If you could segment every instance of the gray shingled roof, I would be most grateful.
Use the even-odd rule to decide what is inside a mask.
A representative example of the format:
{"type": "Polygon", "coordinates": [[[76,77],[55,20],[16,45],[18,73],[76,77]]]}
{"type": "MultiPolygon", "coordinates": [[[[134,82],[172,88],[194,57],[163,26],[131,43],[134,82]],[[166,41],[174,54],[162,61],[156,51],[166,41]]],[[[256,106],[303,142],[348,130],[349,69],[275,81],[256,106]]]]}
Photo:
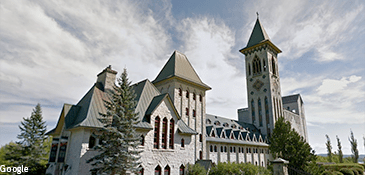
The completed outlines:
{"type": "Polygon", "coordinates": [[[303,102],[301,98],[300,94],[293,94],[295,95],[283,96],[282,98],[282,102],[283,104],[294,103],[298,102],[298,99],[300,99],[303,104],[303,102]]]}
{"type": "Polygon", "coordinates": [[[201,86],[207,89],[211,89],[209,86],[202,82],[202,81],[197,74],[185,55],[177,51],[174,51],[174,52],[156,78],[153,82],[154,84],[172,77],[178,77],[183,79],[201,86]]]}
{"type": "Polygon", "coordinates": [[[267,40],[271,40],[270,39],[265,30],[261,24],[260,20],[257,18],[254,28],[251,34],[250,38],[246,47],[247,48],[255,45],[267,40]]]}
{"type": "Polygon", "coordinates": [[[180,119],[177,123],[179,132],[183,134],[194,134],[194,135],[198,134],[198,133],[189,127],[181,120],[180,119]]]}

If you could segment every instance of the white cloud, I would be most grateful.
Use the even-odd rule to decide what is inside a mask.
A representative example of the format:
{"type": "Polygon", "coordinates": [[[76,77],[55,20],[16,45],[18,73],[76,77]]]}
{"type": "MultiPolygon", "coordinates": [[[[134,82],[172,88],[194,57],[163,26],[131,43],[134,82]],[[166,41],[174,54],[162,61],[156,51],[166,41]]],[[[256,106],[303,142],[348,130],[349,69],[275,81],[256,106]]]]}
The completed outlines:
{"type": "MultiPolygon", "coordinates": [[[[155,19],[155,14],[146,5],[126,1],[116,2],[112,1],[108,2],[90,1],[81,2],[67,1],[2,1],[0,7],[0,34],[0,67],[1,93],[0,104],[7,110],[0,114],[0,119],[5,122],[18,122],[32,110],[24,110],[38,103],[45,104],[44,110],[53,111],[52,105],[60,108],[63,103],[76,103],[96,80],[96,74],[109,64],[119,71],[126,67],[129,71],[131,80],[139,81],[148,75],[150,79],[154,77],[163,61],[168,58],[166,54],[171,53],[170,44],[170,37],[165,28],[160,23],[164,23],[155,19]],[[17,116],[11,119],[7,116],[17,116]]],[[[53,120],[57,120],[59,113],[52,114],[53,120]]]]}
{"type": "MultiPolygon", "coordinates": [[[[178,27],[181,36],[180,38],[184,43],[181,49],[187,56],[203,81],[212,87],[212,91],[208,91],[207,106],[207,112],[232,118],[237,118],[236,110],[237,108],[246,106],[246,91],[245,78],[243,74],[228,62],[227,58],[232,58],[231,50],[235,43],[234,32],[221,21],[205,17],[185,18],[178,27]]],[[[239,54],[235,54],[235,57],[241,56],[239,54]]],[[[242,58],[245,56],[241,55],[242,58]]]]}
{"type": "Polygon", "coordinates": [[[353,75],[349,77],[344,77],[341,79],[340,80],[328,79],[323,80],[323,81],[320,87],[317,88],[318,94],[321,95],[337,93],[341,93],[348,85],[350,83],[354,83],[360,80],[361,78],[361,77],[354,75],[353,75]]]}

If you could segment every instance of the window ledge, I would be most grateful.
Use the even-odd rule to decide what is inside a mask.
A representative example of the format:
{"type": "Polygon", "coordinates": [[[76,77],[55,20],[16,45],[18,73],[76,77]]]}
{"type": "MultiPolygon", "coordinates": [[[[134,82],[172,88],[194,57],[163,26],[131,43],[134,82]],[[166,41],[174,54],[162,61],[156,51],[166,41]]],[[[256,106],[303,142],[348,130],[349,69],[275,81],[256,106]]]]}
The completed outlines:
{"type": "Polygon", "coordinates": [[[152,152],[174,152],[174,150],[172,149],[153,149],[152,152]]]}

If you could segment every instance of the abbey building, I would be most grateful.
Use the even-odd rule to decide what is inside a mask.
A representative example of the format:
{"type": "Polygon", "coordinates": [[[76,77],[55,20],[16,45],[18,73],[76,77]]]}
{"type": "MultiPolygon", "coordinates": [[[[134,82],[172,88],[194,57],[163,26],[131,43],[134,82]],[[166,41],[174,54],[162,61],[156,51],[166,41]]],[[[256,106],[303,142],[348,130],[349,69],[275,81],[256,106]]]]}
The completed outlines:
{"type": "MultiPolygon", "coordinates": [[[[282,116],[287,120],[291,122],[294,129],[307,139],[306,125],[302,98],[299,94],[283,97],[281,93],[280,80],[278,69],[278,54],[282,51],[272,43],[258,19],[257,20],[246,47],[239,51],[245,56],[248,104],[248,108],[238,109],[238,121],[206,113],[206,92],[212,88],[204,83],[200,78],[186,56],[175,50],[172,55],[153,81],[147,79],[132,85],[136,95],[137,106],[135,110],[139,113],[140,122],[135,127],[141,138],[142,143],[139,148],[144,151],[141,154],[141,174],[185,174],[187,164],[193,164],[198,160],[210,160],[214,163],[223,162],[243,162],[266,167],[271,158],[269,152],[269,138],[273,131],[275,121],[282,116]]],[[[97,129],[104,126],[99,120],[101,113],[105,113],[104,100],[108,100],[108,95],[113,88],[117,73],[110,65],[97,75],[97,80],[77,104],[64,104],[64,105],[55,128],[48,132],[53,138],[47,173],[52,174],[90,174],[91,165],[85,162],[98,153],[92,148],[99,143],[97,129]]]]}

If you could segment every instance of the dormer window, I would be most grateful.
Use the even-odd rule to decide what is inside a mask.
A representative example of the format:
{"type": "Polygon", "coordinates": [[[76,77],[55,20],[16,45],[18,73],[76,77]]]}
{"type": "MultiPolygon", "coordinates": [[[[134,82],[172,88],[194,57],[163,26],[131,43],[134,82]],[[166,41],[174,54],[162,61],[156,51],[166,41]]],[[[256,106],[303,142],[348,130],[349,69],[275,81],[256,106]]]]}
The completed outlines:
{"type": "Polygon", "coordinates": [[[234,123],[233,125],[232,123],[231,128],[235,128],[234,129],[237,127],[234,123]]]}
{"type": "Polygon", "coordinates": [[[223,126],[225,127],[229,127],[229,124],[228,123],[224,123],[223,126]]]}
{"type": "Polygon", "coordinates": [[[214,124],[218,126],[220,126],[220,122],[219,121],[215,121],[214,124]]]}

